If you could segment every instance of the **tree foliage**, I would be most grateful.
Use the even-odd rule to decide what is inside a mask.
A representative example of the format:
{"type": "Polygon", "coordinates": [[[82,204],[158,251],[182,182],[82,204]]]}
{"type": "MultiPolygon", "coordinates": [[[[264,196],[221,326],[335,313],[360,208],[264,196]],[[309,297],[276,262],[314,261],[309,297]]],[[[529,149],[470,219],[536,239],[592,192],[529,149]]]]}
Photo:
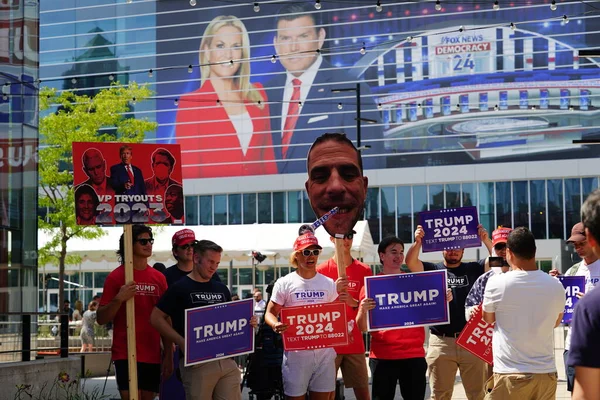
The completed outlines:
{"type": "Polygon", "coordinates": [[[80,263],[80,257],[73,255],[67,255],[67,242],[75,237],[90,240],[100,237],[103,233],[100,228],[92,226],[78,226],[76,222],[74,198],[72,142],[142,142],[146,132],[155,131],[157,124],[146,119],[138,119],[134,117],[131,108],[134,103],[143,101],[151,96],[152,92],[146,87],[131,82],[127,87],[116,84],[102,90],[92,97],[67,91],[58,92],[56,89],[44,88],[40,90],[40,112],[47,114],[40,117],[39,126],[40,139],[39,154],[39,183],[40,189],[39,206],[47,210],[45,218],[38,217],[38,227],[50,235],[51,239],[46,245],[39,249],[39,265],[50,263],[59,265],[59,306],[63,305],[63,278],[65,265],[80,263]]]}

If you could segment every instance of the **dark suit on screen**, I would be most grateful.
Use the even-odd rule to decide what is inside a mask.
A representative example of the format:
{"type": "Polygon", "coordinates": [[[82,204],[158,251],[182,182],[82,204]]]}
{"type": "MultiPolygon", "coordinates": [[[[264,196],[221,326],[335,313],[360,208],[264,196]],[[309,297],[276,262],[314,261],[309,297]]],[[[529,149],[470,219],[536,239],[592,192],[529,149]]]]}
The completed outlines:
{"type": "MultiPolygon", "coordinates": [[[[282,103],[287,75],[284,73],[280,74],[266,85],[268,89],[268,96],[271,101],[271,127],[276,160],[292,160],[277,162],[279,173],[299,173],[306,172],[306,160],[309,148],[316,138],[325,133],[338,132],[344,132],[356,145],[356,95],[354,91],[338,93],[332,93],[331,89],[348,88],[355,88],[357,79],[353,78],[341,69],[332,69],[331,65],[323,60],[300,112],[286,156],[282,159],[282,134],[281,130],[282,120],[282,107],[288,107],[288,103],[282,103]],[[343,102],[343,110],[338,109],[338,102],[343,102]]],[[[363,152],[363,159],[364,168],[384,168],[383,157],[364,157],[369,154],[379,154],[383,148],[383,142],[370,142],[369,139],[380,139],[384,136],[381,124],[381,116],[374,101],[370,96],[371,92],[369,86],[361,81],[361,117],[376,120],[377,124],[373,125],[362,123],[361,128],[361,145],[371,145],[371,148],[363,152]]]]}
{"type": "Polygon", "coordinates": [[[146,195],[146,188],[142,172],[138,167],[131,165],[134,178],[133,186],[129,189],[125,189],[125,184],[131,180],[123,162],[110,167],[110,182],[117,195],[146,195]]]}

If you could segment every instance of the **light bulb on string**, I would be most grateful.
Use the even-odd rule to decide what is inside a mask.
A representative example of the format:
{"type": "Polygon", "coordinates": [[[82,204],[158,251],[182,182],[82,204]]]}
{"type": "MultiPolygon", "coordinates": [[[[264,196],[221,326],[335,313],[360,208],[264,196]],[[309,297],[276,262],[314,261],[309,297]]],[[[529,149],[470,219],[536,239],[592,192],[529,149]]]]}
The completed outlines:
{"type": "Polygon", "coordinates": [[[437,11],[441,11],[442,7],[441,2],[440,0],[436,0],[435,6],[435,10],[437,11]]]}
{"type": "Polygon", "coordinates": [[[337,109],[338,108],[340,110],[344,109],[343,108],[343,104],[342,103],[338,103],[337,109]]]}
{"type": "Polygon", "coordinates": [[[130,4],[130,2],[131,4],[133,0],[126,0],[126,3],[130,4]]]}
{"type": "Polygon", "coordinates": [[[190,64],[188,67],[188,73],[192,73],[193,71],[193,66],[190,64]]]}
{"type": "Polygon", "coordinates": [[[4,101],[8,100],[8,95],[7,94],[3,94],[2,97],[2,98],[4,101]]]}
{"type": "Polygon", "coordinates": [[[377,108],[380,112],[383,108],[381,103],[378,103],[377,108]]]}
{"type": "Polygon", "coordinates": [[[276,55],[273,55],[271,58],[271,63],[276,63],[277,59],[276,55]]]}
{"type": "Polygon", "coordinates": [[[9,94],[10,92],[10,84],[11,83],[7,82],[2,86],[2,93],[5,94],[9,94]]]}
{"type": "Polygon", "coordinates": [[[383,8],[380,1],[377,1],[376,6],[376,11],[378,12],[382,12],[383,8]]]}
{"type": "Polygon", "coordinates": [[[189,2],[190,6],[195,7],[197,5],[197,1],[195,0],[190,0],[189,2]]]}
{"type": "Polygon", "coordinates": [[[135,96],[134,98],[133,96],[132,100],[132,104],[135,105],[137,101],[135,96]]]}
{"type": "Polygon", "coordinates": [[[231,60],[229,62],[229,67],[232,68],[233,68],[234,64],[234,62],[235,61],[231,60]]]}
{"type": "Polygon", "coordinates": [[[494,107],[494,111],[498,111],[499,109],[498,105],[495,105],[494,107]]]}
{"type": "Polygon", "coordinates": [[[314,9],[320,10],[322,6],[320,0],[316,0],[315,3],[314,7],[316,8],[314,9]]]}
{"type": "Polygon", "coordinates": [[[510,29],[514,31],[516,30],[516,24],[512,22],[510,24],[510,29]]]}
{"type": "Polygon", "coordinates": [[[500,8],[499,2],[500,1],[496,0],[493,5],[493,10],[498,11],[500,8]]]}
{"type": "Polygon", "coordinates": [[[74,86],[77,82],[77,79],[73,77],[71,80],[71,82],[74,86]]]}
{"type": "Polygon", "coordinates": [[[110,81],[114,81],[114,75],[112,74],[110,74],[108,78],[109,78],[110,81]]]}
{"type": "Polygon", "coordinates": [[[363,41],[363,46],[361,47],[360,52],[361,55],[365,55],[366,53],[366,49],[365,44],[363,41]]]}
{"type": "Polygon", "coordinates": [[[552,11],[556,11],[557,9],[557,7],[556,0],[552,0],[550,7],[550,8],[552,11]]]}
{"type": "Polygon", "coordinates": [[[253,8],[254,12],[260,12],[260,6],[258,2],[255,2],[253,8]]]}
{"type": "Polygon", "coordinates": [[[459,32],[461,32],[461,33],[465,31],[465,27],[464,26],[460,26],[459,28],[459,32]]]}
{"type": "Polygon", "coordinates": [[[148,77],[151,78],[153,77],[153,71],[151,68],[148,72],[148,77]]]}
{"type": "Polygon", "coordinates": [[[406,42],[411,43],[413,39],[413,38],[412,36],[408,36],[406,39],[406,42]]]}
{"type": "Polygon", "coordinates": [[[299,109],[302,108],[302,102],[300,101],[299,100],[298,105],[299,109]]]}
{"type": "Polygon", "coordinates": [[[174,101],[174,105],[177,106],[179,105],[179,101],[178,98],[175,98],[174,101]]]}
{"type": "Polygon", "coordinates": [[[564,24],[568,24],[570,20],[569,19],[567,15],[565,15],[567,14],[563,15],[562,19],[562,23],[564,24]]]}

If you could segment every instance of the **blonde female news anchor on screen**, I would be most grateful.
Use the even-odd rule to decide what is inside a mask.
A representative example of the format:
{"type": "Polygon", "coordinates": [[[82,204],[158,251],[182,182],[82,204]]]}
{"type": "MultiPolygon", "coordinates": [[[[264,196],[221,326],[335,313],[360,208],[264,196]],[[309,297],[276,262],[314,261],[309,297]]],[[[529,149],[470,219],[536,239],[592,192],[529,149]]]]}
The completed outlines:
{"type": "Polygon", "coordinates": [[[209,23],[202,37],[199,52],[201,79],[201,85],[199,89],[182,97],[180,101],[176,119],[176,132],[177,141],[181,146],[184,178],[200,178],[268,174],[277,172],[271,138],[270,115],[265,92],[260,84],[250,83],[250,49],[249,36],[243,22],[234,16],[218,16],[209,23]]]}

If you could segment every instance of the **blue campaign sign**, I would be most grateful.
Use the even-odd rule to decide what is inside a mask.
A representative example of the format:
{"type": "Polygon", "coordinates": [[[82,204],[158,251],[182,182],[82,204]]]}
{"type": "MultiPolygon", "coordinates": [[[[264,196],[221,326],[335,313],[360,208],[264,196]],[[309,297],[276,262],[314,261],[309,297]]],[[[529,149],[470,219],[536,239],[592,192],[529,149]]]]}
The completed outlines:
{"type": "Polygon", "coordinates": [[[584,293],[585,287],[585,276],[557,276],[563,285],[565,289],[566,297],[565,307],[563,316],[562,323],[570,323],[572,320],[574,310],[579,298],[577,295],[579,293],[584,293]]]}
{"type": "Polygon", "coordinates": [[[365,277],[365,284],[366,296],[375,300],[376,305],[374,309],[368,312],[368,331],[374,331],[388,329],[442,324],[449,323],[449,306],[446,300],[447,274],[446,270],[365,277]]]}
{"type": "Polygon", "coordinates": [[[481,241],[478,234],[478,215],[476,207],[463,207],[461,208],[455,208],[423,212],[419,212],[419,224],[423,227],[425,234],[422,243],[422,252],[429,252],[453,249],[458,249],[481,246],[481,241]]]}
{"type": "Polygon", "coordinates": [[[195,308],[186,310],[185,331],[185,366],[197,364],[230,357],[254,352],[254,331],[250,324],[250,319],[253,314],[253,299],[223,303],[195,308]]]}

